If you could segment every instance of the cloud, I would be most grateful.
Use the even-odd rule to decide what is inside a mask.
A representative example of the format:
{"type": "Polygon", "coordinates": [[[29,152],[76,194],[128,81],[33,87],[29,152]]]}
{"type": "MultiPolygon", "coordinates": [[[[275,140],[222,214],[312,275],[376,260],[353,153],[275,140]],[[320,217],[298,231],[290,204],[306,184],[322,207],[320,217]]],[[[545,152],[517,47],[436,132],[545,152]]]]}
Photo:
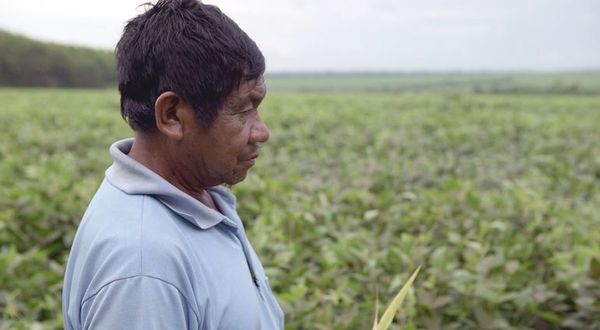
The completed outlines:
{"type": "MultiPolygon", "coordinates": [[[[306,0],[212,0],[206,0],[218,6],[238,23],[257,43],[266,55],[269,69],[273,71],[324,70],[396,70],[461,69],[466,70],[492,69],[558,69],[600,67],[600,3],[593,0],[568,1],[564,0],[490,0],[486,1],[464,0],[445,1],[427,0],[418,1],[400,0],[330,0],[326,1],[306,0]]],[[[0,2],[0,25],[43,39],[110,48],[114,47],[120,35],[124,22],[140,12],[136,7],[143,1],[123,0],[108,0],[89,6],[73,0],[32,0],[25,2],[0,2]]]]}

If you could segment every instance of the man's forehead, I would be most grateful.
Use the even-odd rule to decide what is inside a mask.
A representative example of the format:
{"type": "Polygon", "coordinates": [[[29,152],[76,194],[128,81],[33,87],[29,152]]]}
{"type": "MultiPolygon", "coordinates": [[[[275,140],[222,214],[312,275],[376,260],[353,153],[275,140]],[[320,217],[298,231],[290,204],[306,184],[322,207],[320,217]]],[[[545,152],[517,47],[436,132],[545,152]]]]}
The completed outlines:
{"type": "Polygon", "coordinates": [[[243,81],[239,84],[238,88],[233,91],[230,96],[230,101],[235,103],[247,101],[249,99],[261,99],[265,97],[266,91],[266,82],[262,76],[256,79],[243,81]]]}

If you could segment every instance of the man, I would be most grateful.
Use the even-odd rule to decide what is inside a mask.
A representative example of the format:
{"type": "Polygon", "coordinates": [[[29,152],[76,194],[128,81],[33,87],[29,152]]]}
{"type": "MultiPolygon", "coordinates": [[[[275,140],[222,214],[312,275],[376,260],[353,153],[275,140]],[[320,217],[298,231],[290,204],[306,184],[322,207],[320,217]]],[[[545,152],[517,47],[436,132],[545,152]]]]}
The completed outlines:
{"type": "Polygon", "coordinates": [[[283,329],[283,314],[272,293],[260,262],[248,241],[241,221],[236,212],[234,196],[220,184],[234,184],[243,180],[258,156],[258,146],[269,139],[268,129],[259,116],[258,107],[267,92],[263,78],[264,58],[256,45],[235,23],[216,8],[193,0],[160,0],[147,11],[128,22],[116,50],[122,115],[135,131],[135,138],[116,142],[110,149],[113,162],[83,217],[68,260],[63,295],[65,329],[283,329]]]}

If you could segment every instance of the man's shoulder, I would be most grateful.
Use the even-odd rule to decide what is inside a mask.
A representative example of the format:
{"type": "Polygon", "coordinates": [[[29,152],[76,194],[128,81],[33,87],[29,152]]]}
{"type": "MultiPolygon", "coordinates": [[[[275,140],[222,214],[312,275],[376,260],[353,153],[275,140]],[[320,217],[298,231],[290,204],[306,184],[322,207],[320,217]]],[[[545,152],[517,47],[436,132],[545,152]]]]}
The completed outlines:
{"type": "Polygon", "coordinates": [[[181,242],[181,230],[176,227],[183,225],[181,219],[166,206],[153,196],[140,194],[136,195],[126,193],[113,186],[109,181],[104,180],[93,197],[82,219],[77,235],[83,240],[95,247],[105,246],[114,250],[153,250],[156,245],[162,246],[160,251],[167,252],[181,242]]]}
{"type": "Polygon", "coordinates": [[[105,180],[101,185],[89,205],[78,229],[72,251],[74,258],[86,263],[85,269],[92,272],[101,269],[113,268],[120,272],[109,275],[106,280],[135,275],[148,275],[161,278],[168,277],[165,267],[151,267],[147,265],[170,263],[170,266],[182,271],[181,266],[186,264],[186,254],[187,245],[179,227],[186,225],[179,218],[164,205],[154,197],[147,195],[131,195],[123,192],[105,180]],[[177,263],[181,264],[178,268],[177,263]]]}
{"type": "Polygon", "coordinates": [[[106,179],[104,179],[88,205],[81,222],[80,227],[86,224],[92,220],[103,219],[100,221],[111,221],[115,222],[116,218],[122,219],[123,218],[133,219],[140,215],[143,201],[145,195],[129,195],[114,186],[106,179]]]}
{"type": "Polygon", "coordinates": [[[158,230],[157,234],[164,234],[160,230],[165,230],[173,225],[173,220],[177,217],[169,208],[152,195],[138,194],[129,194],[112,185],[108,180],[104,180],[101,184],[96,193],[90,202],[83,216],[79,230],[85,230],[87,226],[92,226],[96,230],[100,227],[106,229],[107,233],[120,234],[131,236],[136,233],[124,229],[129,229],[133,230],[137,228],[138,234],[140,229],[149,230],[158,230]]]}

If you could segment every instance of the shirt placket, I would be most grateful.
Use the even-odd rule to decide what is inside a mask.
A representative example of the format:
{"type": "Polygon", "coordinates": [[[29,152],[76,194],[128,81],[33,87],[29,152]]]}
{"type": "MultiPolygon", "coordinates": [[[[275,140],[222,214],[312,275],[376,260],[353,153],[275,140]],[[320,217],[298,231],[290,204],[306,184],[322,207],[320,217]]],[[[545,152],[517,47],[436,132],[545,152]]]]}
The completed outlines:
{"type": "Polygon", "coordinates": [[[265,298],[263,294],[261,289],[261,285],[256,271],[254,265],[247,242],[244,237],[241,233],[240,229],[234,222],[227,218],[224,221],[228,228],[238,241],[241,247],[245,257],[250,276],[258,292],[261,299],[264,300],[265,298]]]}

